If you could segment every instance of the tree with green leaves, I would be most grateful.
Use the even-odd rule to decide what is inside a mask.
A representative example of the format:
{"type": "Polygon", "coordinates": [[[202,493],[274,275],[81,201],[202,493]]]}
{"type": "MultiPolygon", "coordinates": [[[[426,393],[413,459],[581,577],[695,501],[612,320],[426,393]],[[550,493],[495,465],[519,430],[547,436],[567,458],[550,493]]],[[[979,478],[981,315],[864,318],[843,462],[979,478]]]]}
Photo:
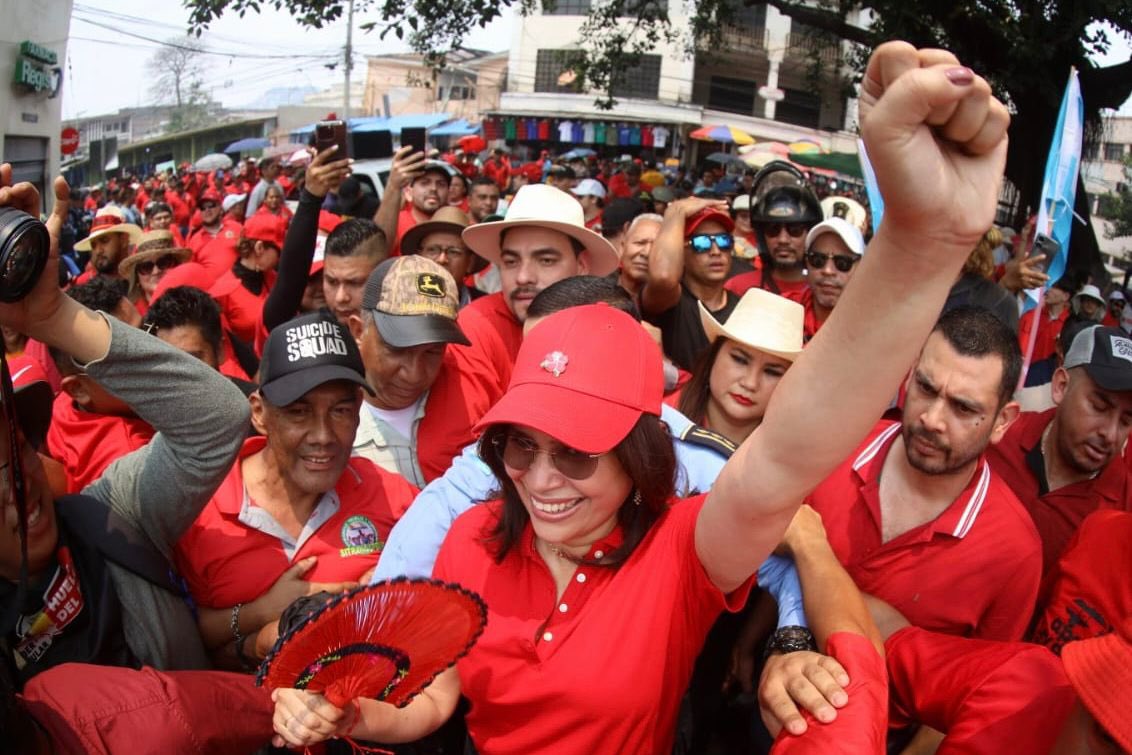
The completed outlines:
{"type": "Polygon", "coordinates": [[[193,129],[205,125],[208,121],[209,97],[203,86],[202,45],[196,37],[187,36],[167,40],[154,54],[147,63],[147,70],[150,76],[150,93],[156,103],[172,105],[170,115],[165,127],[166,133],[174,133],[193,129]]]}
{"type": "MultiPolygon", "coordinates": [[[[1101,109],[1120,107],[1132,93],[1132,59],[1107,67],[1096,66],[1091,59],[1111,49],[1114,35],[1132,39],[1132,2],[1125,0],[866,0],[767,0],[771,5],[816,36],[853,43],[847,64],[859,76],[870,49],[886,39],[904,39],[919,47],[932,46],[948,49],[987,78],[1013,110],[1007,176],[1020,193],[1018,216],[1038,204],[1045,163],[1061,98],[1071,66],[1078,69],[1090,133],[1099,134],[1101,109]],[[873,19],[866,28],[850,22],[864,9],[873,19]]],[[[608,105],[619,75],[639,64],[641,57],[663,42],[677,43],[690,54],[724,47],[724,28],[735,25],[746,0],[695,0],[688,9],[688,17],[674,24],[669,12],[671,0],[603,0],[594,3],[579,36],[577,58],[570,63],[580,90],[594,92],[599,101],[608,105]]],[[[374,12],[386,21],[363,25],[385,37],[391,34],[406,41],[434,65],[443,66],[446,54],[460,46],[474,28],[485,26],[510,7],[527,14],[555,0],[354,0],[357,13],[374,12]]],[[[222,14],[256,12],[265,5],[291,13],[301,23],[318,28],[341,18],[350,0],[184,0],[191,13],[190,25],[197,33],[222,14]]],[[[1095,235],[1087,223],[1075,226],[1070,249],[1071,263],[1103,277],[1095,235]]],[[[1084,187],[1079,183],[1076,212],[1083,218],[1089,217],[1084,187]]],[[[815,56],[828,46],[814,45],[815,56]]]]}

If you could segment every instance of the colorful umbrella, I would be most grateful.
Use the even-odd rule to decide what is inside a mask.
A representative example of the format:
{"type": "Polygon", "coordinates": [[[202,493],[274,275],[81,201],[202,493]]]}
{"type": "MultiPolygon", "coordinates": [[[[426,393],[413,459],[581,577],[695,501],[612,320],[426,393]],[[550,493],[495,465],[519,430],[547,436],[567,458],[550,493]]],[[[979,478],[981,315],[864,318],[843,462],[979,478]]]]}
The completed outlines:
{"type": "Polygon", "coordinates": [[[441,672],[450,667],[471,648],[485,627],[487,609],[480,597],[456,585],[433,580],[400,578],[363,587],[318,604],[283,633],[257,673],[256,683],[274,689],[281,687],[303,689],[323,693],[332,704],[340,708],[361,696],[403,707],[441,672]]]}
{"type": "Polygon", "coordinates": [[[740,158],[732,154],[721,152],[716,152],[707,156],[705,160],[725,165],[735,162],[740,161],[740,158]]]}
{"type": "Polygon", "coordinates": [[[822,151],[819,145],[807,140],[800,140],[792,143],[788,145],[789,151],[794,154],[814,154],[819,153],[822,151]]]}
{"type": "Polygon", "coordinates": [[[722,143],[733,143],[742,145],[753,144],[755,141],[753,137],[741,130],[731,126],[719,125],[721,126],[705,126],[691,132],[689,136],[694,139],[702,141],[714,141],[722,143]]]}
{"type": "Polygon", "coordinates": [[[587,148],[575,148],[561,155],[561,158],[566,160],[583,159],[597,155],[594,150],[587,148]]]}
{"type": "Polygon", "coordinates": [[[780,155],[770,151],[754,150],[746,153],[741,156],[741,161],[750,167],[761,168],[773,161],[782,159],[780,155]]]}
{"type": "Polygon", "coordinates": [[[766,142],[760,142],[755,146],[754,151],[765,152],[769,152],[779,156],[786,157],[791,154],[789,145],[775,141],[768,141],[766,142]]]}

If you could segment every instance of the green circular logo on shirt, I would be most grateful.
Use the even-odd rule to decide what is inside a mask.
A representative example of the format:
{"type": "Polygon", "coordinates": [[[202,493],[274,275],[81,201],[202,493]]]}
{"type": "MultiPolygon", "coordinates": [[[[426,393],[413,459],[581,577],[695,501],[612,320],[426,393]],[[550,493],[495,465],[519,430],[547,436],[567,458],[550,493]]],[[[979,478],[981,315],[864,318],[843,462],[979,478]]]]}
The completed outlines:
{"type": "Polygon", "coordinates": [[[363,555],[379,552],[384,548],[377,529],[370,519],[362,515],[355,515],[346,519],[341,528],[341,539],[344,546],[340,552],[341,556],[363,555]]]}

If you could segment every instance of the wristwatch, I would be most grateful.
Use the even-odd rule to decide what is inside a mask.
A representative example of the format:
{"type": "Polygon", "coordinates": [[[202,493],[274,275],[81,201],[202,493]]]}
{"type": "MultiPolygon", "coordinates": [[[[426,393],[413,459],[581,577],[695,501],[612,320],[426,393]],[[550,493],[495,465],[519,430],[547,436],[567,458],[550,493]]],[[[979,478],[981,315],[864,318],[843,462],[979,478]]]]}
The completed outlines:
{"type": "Polygon", "coordinates": [[[767,656],[773,652],[787,653],[801,651],[816,651],[817,647],[813,635],[807,627],[794,625],[782,627],[776,630],[767,643],[766,652],[767,656]]]}

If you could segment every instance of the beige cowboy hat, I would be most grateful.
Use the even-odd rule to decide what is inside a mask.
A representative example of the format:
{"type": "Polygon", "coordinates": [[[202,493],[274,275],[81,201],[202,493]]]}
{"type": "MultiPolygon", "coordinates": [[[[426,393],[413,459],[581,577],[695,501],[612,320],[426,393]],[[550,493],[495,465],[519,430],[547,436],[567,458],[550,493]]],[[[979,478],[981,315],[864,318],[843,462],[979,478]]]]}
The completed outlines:
{"type": "Polygon", "coordinates": [[[584,210],[575,197],[554,187],[544,184],[528,184],[517,192],[508,209],[504,220],[471,225],[464,230],[462,236],[469,248],[492,263],[499,265],[501,236],[504,231],[512,227],[529,226],[559,231],[578,241],[589,254],[589,274],[597,276],[608,275],[619,268],[619,255],[610,242],[597,233],[585,228],[584,210]]]}
{"type": "Polygon", "coordinates": [[[698,302],[701,322],[709,341],[713,342],[721,336],[793,362],[803,350],[804,308],[801,304],[761,289],[751,288],[744,294],[725,323],[721,324],[712,316],[702,302],[698,302]]]}
{"type": "Polygon", "coordinates": [[[125,216],[119,208],[112,206],[108,206],[99,210],[92,221],[91,230],[88,236],[74,244],[74,249],[78,251],[91,251],[91,240],[110,233],[125,233],[129,236],[129,244],[137,244],[143,230],[136,225],[125,222],[125,216]]]}
{"type": "Polygon", "coordinates": [[[167,255],[171,255],[178,260],[178,264],[182,264],[190,259],[192,255],[190,249],[175,247],[172,232],[165,230],[154,230],[143,233],[137,243],[135,252],[119,262],[119,275],[130,282],[130,288],[129,295],[133,294],[138,285],[135,271],[138,264],[150,260],[156,261],[167,255]]]}
{"type": "Polygon", "coordinates": [[[431,233],[438,232],[449,232],[460,236],[464,230],[471,224],[467,215],[456,206],[445,206],[438,209],[427,222],[418,224],[406,232],[401,242],[401,248],[402,254],[416,254],[419,250],[419,246],[424,237],[431,233]]]}

